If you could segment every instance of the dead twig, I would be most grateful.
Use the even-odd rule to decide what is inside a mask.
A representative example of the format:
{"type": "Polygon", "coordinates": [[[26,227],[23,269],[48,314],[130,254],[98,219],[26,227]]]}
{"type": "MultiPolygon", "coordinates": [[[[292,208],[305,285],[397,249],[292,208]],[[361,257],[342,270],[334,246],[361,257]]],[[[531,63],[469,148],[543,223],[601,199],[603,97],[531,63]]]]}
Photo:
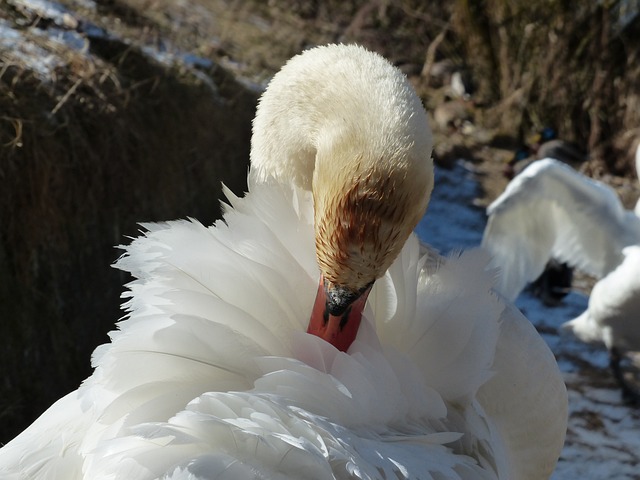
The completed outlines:
{"type": "Polygon", "coordinates": [[[82,79],[78,79],[69,89],[63,96],[53,109],[52,108],[51,115],[55,115],[60,108],[66,103],[76,90],[81,83],[82,83],[82,79]]]}
{"type": "Polygon", "coordinates": [[[8,147],[16,148],[22,147],[23,143],[22,141],[23,129],[23,123],[21,119],[3,116],[2,119],[11,122],[15,132],[13,139],[2,145],[8,147]]]}
{"type": "Polygon", "coordinates": [[[444,27],[431,43],[428,48],[425,56],[425,60],[421,72],[421,77],[428,79],[430,75],[431,69],[435,60],[436,52],[441,43],[443,42],[450,28],[451,23],[447,22],[444,27]]]}

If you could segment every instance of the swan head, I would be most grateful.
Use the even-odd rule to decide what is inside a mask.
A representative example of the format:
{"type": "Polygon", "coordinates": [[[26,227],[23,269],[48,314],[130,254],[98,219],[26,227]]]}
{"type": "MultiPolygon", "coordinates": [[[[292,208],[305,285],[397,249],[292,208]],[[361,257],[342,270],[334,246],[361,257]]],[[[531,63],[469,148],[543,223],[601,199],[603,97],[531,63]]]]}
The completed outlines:
{"type": "Polygon", "coordinates": [[[355,45],[330,45],[313,49],[295,57],[276,75],[261,98],[254,123],[251,158],[251,176],[254,181],[263,181],[270,177],[311,190],[314,202],[314,221],[316,254],[321,277],[308,331],[325,339],[341,350],[346,351],[356,336],[367,296],[374,282],[383,275],[395,259],[426,209],[433,185],[432,137],[424,108],[403,74],[380,56],[355,45]]]}
{"type": "Polygon", "coordinates": [[[425,212],[433,180],[430,163],[424,157],[424,152],[412,157],[413,142],[406,138],[406,149],[393,149],[380,158],[363,154],[365,138],[353,144],[350,138],[347,145],[334,144],[326,150],[319,150],[313,183],[315,242],[317,260],[322,275],[308,331],[320,336],[345,352],[355,338],[368,293],[375,281],[383,275],[398,255],[412,231],[425,212]]]}
{"type": "MultiPolygon", "coordinates": [[[[317,260],[327,288],[345,292],[340,297],[352,297],[363,291],[384,274],[399,253],[413,229],[424,214],[433,182],[432,166],[422,152],[413,152],[413,142],[407,137],[402,140],[409,142],[402,148],[398,145],[382,154],[369,155],[366,138],[357,139],[351,137],[332,142],[327,146],[321,146],[318,151],[312,187],[314,202],[314,220],[317,260]]],[[[382,141],[394,142],[395,138],[382,141]]]]}

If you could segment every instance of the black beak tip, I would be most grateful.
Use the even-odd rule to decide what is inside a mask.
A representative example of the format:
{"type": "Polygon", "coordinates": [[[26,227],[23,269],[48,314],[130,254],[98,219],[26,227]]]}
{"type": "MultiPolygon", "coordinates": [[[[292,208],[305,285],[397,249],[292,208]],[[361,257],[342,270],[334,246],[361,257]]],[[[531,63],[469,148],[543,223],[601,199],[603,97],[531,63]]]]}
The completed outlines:
{"type": "Polygon", "coordinates": [[[372,282],[359,290],[352,290],[340,285],[334,285],[328,288],[325,282],[325,287],[327,303],[326,306],[327,310],[330,315],[338,317],[343,315],[346,310],[350,307],[352,303],[356,300],[366,291],[371,288],[372,282]]]}

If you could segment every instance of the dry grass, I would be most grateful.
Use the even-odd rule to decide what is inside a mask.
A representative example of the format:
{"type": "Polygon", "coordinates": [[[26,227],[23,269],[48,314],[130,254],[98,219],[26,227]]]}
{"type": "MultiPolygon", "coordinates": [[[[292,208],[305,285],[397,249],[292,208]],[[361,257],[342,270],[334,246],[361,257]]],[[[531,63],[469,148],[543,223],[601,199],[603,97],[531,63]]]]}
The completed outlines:
{"type": "MultiPolygon", "coordinates": [[[[290,56],[311,45],[329,42],[358,42],[389,57],[406,72],[431,110],[441,101],[442,90],[433,88],[427,75],[432,63],[447,58],[473,72],[476,85],[476,123],[488,133],[467,142],[476,157],[486,156],[491,137],[511,138],[510,145],[522,144],[528,135],[545,126],[553,126],[561,138],[581,144],[591,157],[586,172],[598,177],[608,174],[633,176],[632,157],[640,123],[640,95],[637,88],[640,77],[639,47],[635,40],[640,34],[640,16],[625,24],[621,21],[639,8],[639,1],[574,2],[563,0],[528,2],[516,0],[495,0],[476,2],[466,0],[425,2],[417,0],[324,1],[280,0],[260,2],[254,0],[196,1],[199,5],[215,5],[215,27],[219,36],[218,53],[242,60],[244,74],[256,79],[266,79],[290,56]]],[[[152,0],[153,5],[168,5],[172,0],[152,0]]],[[[129,0],[139,6],[146,0],[129,0]]],[[[488,155],[502,156],[500,149],[488,155]]],[[[197,31],[207,31],[200,22],[197,31]]]]}
{"type": "Polygon", "coordinates": [[[521,138],[530,131],[546,125],[555,127],[561,137],[585,146],[591,155],[588,171],[597,176],[607,173],[628,174],[632,172],[631,152],[637,132],[629,134],[640,122],[637,85],[640,78],[638,62],[639,47],[635,40],[640,32],[640,17],[623,26],[622,20],[629,8],[638,10],[638,3],[617,1],[576,3],[561,1],[527,2],[492,0],[481,4],[461,0],[457,2],[454,14],[456,31],[471,66],[478,74],[480,89],[491,109],[488,117],[496,127],[521,138]]]}
{"type": "Polygon", "coordinates": [[[32,20],[3,4],[3,16],[23,21],[22,34],[57,59],[55,67],[44,78],[14,51],[0,50],[0,282],[0,338],[4,339],[0,354],[0,441],[7,441],[53,401],[74,388],[90,373],[89,357],[95,346],[107,340],[106,334],[120,316],[119,295],[127,279],[109,266],[119,254],[115,247],[137,232],[136,222],[193,216],[209,223],[219,215],[220,182],[224,180],[236,193],[245,189],[251,121],[257,95],[243,88],[216,65],[196,75],[192,69],[162,65],[141,52],[140,48],[114,38],[88,37],[86,51],[74,51],[39,34],[32,20]]]}

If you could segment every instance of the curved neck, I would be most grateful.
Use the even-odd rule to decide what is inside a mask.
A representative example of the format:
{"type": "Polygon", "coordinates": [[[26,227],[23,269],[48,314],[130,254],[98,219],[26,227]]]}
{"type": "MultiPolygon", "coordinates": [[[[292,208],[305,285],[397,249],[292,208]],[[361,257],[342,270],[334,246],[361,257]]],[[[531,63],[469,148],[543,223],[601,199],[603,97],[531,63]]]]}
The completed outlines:
{"type": "Polygon", "coordinates": [[[319,153],[324,152],[334,171],[356,169],[360,158],[370,158],[373,163],[385,160],[404,150],[406,158],[413,157],[421,163],[430,157],[432,143],[425,112],[420,101],[402,73],[380,56],[355,46],[318,47],[294,58],[275,75],[260,100],[254,121],[251,149],[251,178],[258,183],[272,177],[283,183],[292,183],[311,191],[319,153]],[[351,151],[342,157],[332,155],[335,144],[349,145],[351,151]]]}

